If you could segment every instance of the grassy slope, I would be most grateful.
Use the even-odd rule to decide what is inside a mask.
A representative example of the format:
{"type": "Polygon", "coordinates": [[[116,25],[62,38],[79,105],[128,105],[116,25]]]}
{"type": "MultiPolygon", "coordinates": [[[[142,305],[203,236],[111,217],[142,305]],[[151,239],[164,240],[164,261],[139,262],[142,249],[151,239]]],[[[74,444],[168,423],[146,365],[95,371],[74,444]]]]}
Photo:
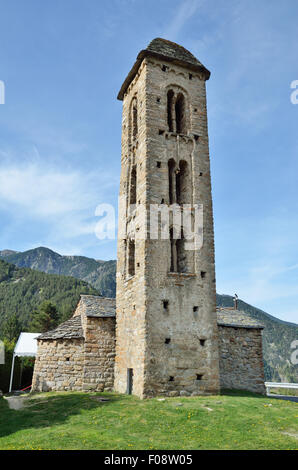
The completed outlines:
{"type": "Polygon", "coordinates": [[[172,398],[161,401],[154,399],[141,401],[132,396],[109,394],[85,394],[77,392],[65,393],[53,393],[33,395],[26,408],[18,411],[10,410],[5,400],[0,398],[0,449],[130,449],[293,449],[297,448],[298,432],[298,403],[267,398],[242,392],[210,397],[172,398]],[[107,396],[110,402],[98,402],[93,398],[97,396],[107,396]]]}

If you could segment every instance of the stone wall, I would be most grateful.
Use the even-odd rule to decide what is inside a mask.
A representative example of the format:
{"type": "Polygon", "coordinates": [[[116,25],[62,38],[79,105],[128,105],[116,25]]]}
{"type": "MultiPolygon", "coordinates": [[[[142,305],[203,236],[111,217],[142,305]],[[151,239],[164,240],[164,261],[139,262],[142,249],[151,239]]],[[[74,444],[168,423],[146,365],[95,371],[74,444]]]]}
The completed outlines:
{"type": "Polygon", "coordinates": [[[205,81],[201,73],[190,73],[187,67],[166,63],[154,58],[145,58],[123,99],[122,140],[122,166],[120,188],[120,196],[128,199],[119,212],[119,225],[117,279],[117,315],[115,387],[118,392],[125,392],[127,385],[127,369],[133,369],[133,393],[142,398],[159,394],[188,394],[217,393],[219,389],[219,369],[216,315],[213,221],[211,190],[205,81]],[[201,250],[184,252],[188,272],[171,273],[171,239],[142,239],[141,235],[148,225],[143,220],[143,212],[152,204],[170,205],[168,168],[169,161],[173,161],[176,169],[182,161],[187,163],[189,181],[187,199],[194,204],[204,204],[204,243],[201,250]],[[169,131],[167,119],[167,93],[170,88],[184,93],[187,104],[186,115],[188,127],[183,136],[169,131]],[[135,271],[132,277],[127,270],[127,248],[130,238],[135,238],[135,271]],[[131,105],[137,101],[138,109],[137,137],[131,140],[131,105]],[[132,167],[136,174],[136,206],[132,212],[129,206],[132,167]],[[163,301],[168,301],[168,308],[164,310],[163,301]],[[133,234],[133,224],[137,230],[133,234]]]}
{"type": "Polygon", "coordinates": [[[82,312],[82,324],[84,332],[84,338],[54,339],[50,339],[38,340],[38,351],[35,363],[32,387],[32,391],[45,391],[80,390],[109,391],[113,390],[114,374],[115,344],[115,318],[87,317],[82,312]]]}
{"type": "Polygon", "coordinates": [[[262,346],[262,330],[255,328],[239,328],[223,326],[219,326],[220,373],[220,380],[221,388],[226,389],[248,390],[257,393],[265,393],[264,378],[264,372],[262,346]]]}
{"type": "MultiPolygon", "coordinates": [[[[39,392],[53,390],[59,391],[66,390],[80,390],[109,391],[113,390],[115,355],[115,318],[85,318],[84,327],[86,340],[78,339],[38,340],[38,353],[35,364],[32,389],[39,392]]],[[[207,360],[208,349],[205,344],[210,340],[206,334],[196,335],[190,331],[196,331],[195,321],[199,321],[199,312],[186,327],[177,321],[175,335],[173,328],[170,332],[165,322],[161,322],[164,328],[156,328],[155,339],[159,341],[158,357],[164,359],[165,377],[173,373],[174,380],[170,382],[165,379],[164,383],[160,378],[160,368],[156,369],[157,377],[156,383],[151,385],[161,394],[173,396],[180,394],[184,395],[205,393],[204,382],[204,368],[198,365],[197,358],[198,354],[203,362],[207,360]],[[183,340],[188,331],[189,337],[187,343],[183,340]],[[171,339],[169,343],[165,343],[165,338],[171,339]],[[199,375],[203,376],[198,380],[199,375]]],[[[222,389],[232,389],[247,390],[258,393],[265,393],[262,351],[262,330],[257,328],[240,328],[224,326],[219,326],[220,370],[220,383],[222,389]]],[[[172,314],[172,306],[169,304],[169,311],[161,313],[166,317],[172,314]]],[[[156,356],[151,356],[152,367],[156,356]]]]}
{"type": "Polygon", "coordinates": [[[115,318],[96,318],[88,317],[85,327],[84,361],[83,378],[83,390],[110,391],[113,389],[114,377],[115,343],[115,318]]]}
{"type": "Polygon", "coordinates": [[[146,68],[142,65],[139,70],[137,76],[132,85],[131,93],[124,99],[122,121],[122,149],[121,164],[120,197],[124,202],[119,205],[119,223],[117,260],[116,329],[115,389],[121,393],[126,393],[127,387],[127,369],[133,369],[133,393],[143,398],[144,384],[144,369],[146,342],[145,318],[146,312],[145,282],[146,244],[145,240],[136,238],[134,231],[134,224],[139,230],[140,235],[145,229],[145,224],[142,218],[142,209],[147,201],[146,160],[147,153],[146,136],[147,131],[146,100],[146,68]],[[138,106],[138,134],[134,137],[132,132],[131,105],[136,95],[138,106]],[[131,265],[129,258],[129,242],[131,238],[135,241],[135,258],[134,262],[135,272],[133,277],[128,269],[131,265]],[[131,177],[134,167],[136,167],[136,196],[137,204],[135,208],[130,206],[131,195],[133,187],[131,177]]]}
{"type": "Polygon", "coordinates": [[[57,391],[70,390],[81,390],[83,381],[83,358],[84,344],[82,339],[61,339],[57,340],[38,340],[38,354],[36,358],[32,386],[32,390],[40,392],[53,390],[57,391]]]}

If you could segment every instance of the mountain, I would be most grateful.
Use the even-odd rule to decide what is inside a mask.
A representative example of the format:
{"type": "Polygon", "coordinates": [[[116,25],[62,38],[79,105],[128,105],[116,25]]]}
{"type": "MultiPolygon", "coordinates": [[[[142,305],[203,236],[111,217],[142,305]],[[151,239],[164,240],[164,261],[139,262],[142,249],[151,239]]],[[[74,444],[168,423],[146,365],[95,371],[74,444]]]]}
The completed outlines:
{"type": "MultiPolygon", "coordinates": [[[[8,250],[0,251],[0,256],[8,262],[13,263],[19,267],[25,267],[44,272],[61,275],[72,276],[87,282],[99,291],[103,296],[114,297],[116,285],[116,261],[102,261],[80,256],[62,256],[47,248],[41,247],[21,253],[8,250]]],[[[285,381],[293,381],[298,382],[298,375],[297,366],[292,365],[290,361],[291,351],[290,343],[298,338],[298,325],[280,320],[269,314],[251,305],[239,300],[239,308],[265,326],[263,336],[263,340],[265,371],[267,380],[285,381]]],[[[217,294],[217,306],[233,306],[233,297],[228,295],[221,295],[217,294]]],[[[14,302],[11,298],[10,302],[14,302]]]]}
{"type": "Polygon", "coordinates": [[[109,297],[115,297],[116,286],[115,279],[116,261],[102,261],[80,256],[63,256],[47,248],[41,247],[23,252],[16,252],[9,250],[0,251],[0,256],[6,261],[22,268],[25,267],[51,274],[55,274],[75,277],[89,283],[104,296],[109,297]]]}
{"type": "MultiPolygon", "coordinates": [[[[255,319],[265,327],[263,331],[263,346],[265,373],[266,379],[271,381],[294,382],[298,383],[298,368],[290,362],[290,358],[292,353],[291,346],[292,341],[297,340],[298,336],[298,325],[290,322],[283,321],[241,300],[238,300],[238,308],[243,311],[249,316],[255,319]]],[[[232,307],[234,304],[233,297],[228,295],[221,295],[217,294],[217,305],[224,307],[232,307]]]]}
{"type": "Polygon", "coordinates": [[[26,329],[31,321],[32,314],[44,300],[48,300],[55,304],[61,321],[70,317],[73,312],[81,294],[90,294],[99,295],[98,291],[90,286],[85,282],[74,278],[52,274],[47,274],[27,268],[19,268],[5,261],[0,259],[0,338],[6,322],[16,315],[21,330],[26,329]]]}
{"type": "Polygon", "coordinates": [[[18,252],[11,250],[4,250],[0,251],[0,257],[6,258],[4,257],[11,255],[18,253],[18,252]]]}

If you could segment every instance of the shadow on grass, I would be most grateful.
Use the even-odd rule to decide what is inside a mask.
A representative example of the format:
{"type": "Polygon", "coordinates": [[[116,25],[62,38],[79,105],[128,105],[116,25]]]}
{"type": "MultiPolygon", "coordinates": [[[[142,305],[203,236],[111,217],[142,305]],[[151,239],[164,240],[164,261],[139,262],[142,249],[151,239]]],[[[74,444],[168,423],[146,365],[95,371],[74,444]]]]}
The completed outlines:
{"type": "Polygon", "coordinates": [[[124,398],[115,394],[93,394],[79,393],[75,392],[66,394],[57,392],[55,395],[31,395],[32,399],[25,402],[25,407],[19,410],[14,410],[9,408],[8,402],[5,398],[0,398],[0,438],[16,432],[22,430],[33,428],[44,428],[65,423],[70,416],[77,415],[89,410],[95,409],[101,407],[106,407],[124,398]],[[108,401],[99,401],[99,398],[108,398],[108,401]]]}
{"type": "Polygon", "coordinates": [[[222,389],[220,393],[220,395],[224,396],[224,395],[228,396],[239,397],[245,398],[243,397],[252,398],[259,398],[263,399],[267,397],[266,396],[265,394],[259,394],[251,392],[244,390],[224,389],[222,389]]]}

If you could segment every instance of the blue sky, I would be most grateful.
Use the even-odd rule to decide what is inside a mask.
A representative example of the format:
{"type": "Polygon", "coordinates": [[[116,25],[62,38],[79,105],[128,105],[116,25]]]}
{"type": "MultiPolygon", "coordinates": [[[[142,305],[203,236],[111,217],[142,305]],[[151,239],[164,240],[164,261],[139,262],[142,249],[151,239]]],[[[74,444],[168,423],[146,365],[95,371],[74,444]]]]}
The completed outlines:
{"type": "Polygon", "coordinates": [[[298,322],[298,131],[298,106],[291,103],[291,82],[298,79],[298,2],[294,0],[158,0],[85,0],[9,0],[0,2],[0,78],[6,85],[6,104],[0,106],[0,249],[8,248],[22,251],[39,246],[46,246],[62,254],[79,254],[101,259],[116,258],[116,241],[97,240],[94,233],[96,205],[104,202],[117,205],[120,168],[121,102],[116,100],[117,93],[137,54],[155,37],[163,37],[181,44],[192,52],[212,73],[207,89],[216,246],[217,292],[233,294],[285,320],[298,322]]]}

